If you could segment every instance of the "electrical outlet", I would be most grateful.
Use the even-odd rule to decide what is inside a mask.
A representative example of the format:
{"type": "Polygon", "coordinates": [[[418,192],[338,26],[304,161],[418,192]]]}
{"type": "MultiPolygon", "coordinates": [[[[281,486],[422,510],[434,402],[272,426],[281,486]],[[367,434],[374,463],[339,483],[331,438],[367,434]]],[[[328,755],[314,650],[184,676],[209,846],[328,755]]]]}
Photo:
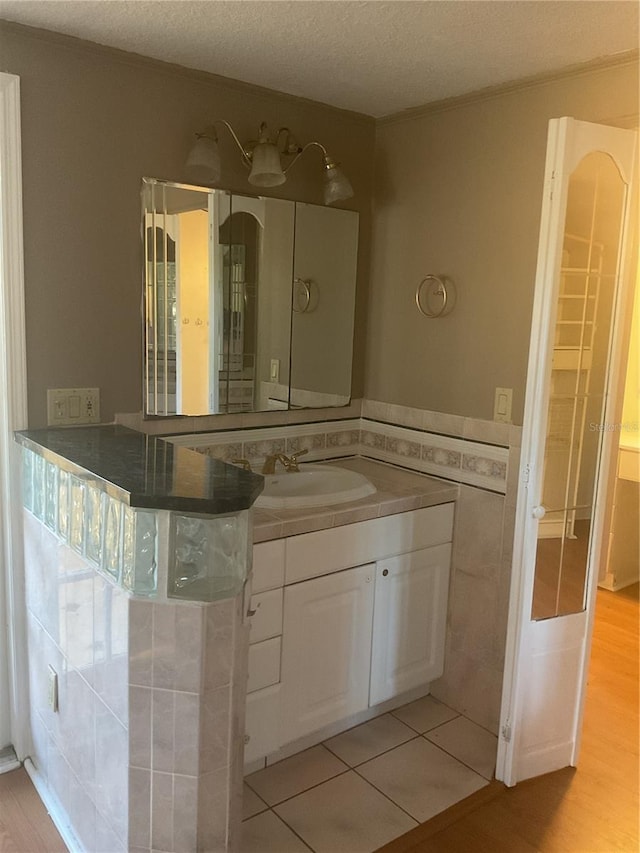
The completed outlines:
{"type": "Polygon", "coordinates": [[[512,389],[508,388],[496,388],[494,402],[494,421],[512,423],[512,389]]]}
{"type": "Polygon", "coordinates": [[[100,422],[100,395],[99,388],[73,388],[69,389],[47,389],[47,425],[52,426],[57,426],[73,424],[91,424],[100,422]]]}
{"type": "Polygon", "coordinates": [[[58,712],[59,707],[58,704],[58,675],[54,668],[50,665],[48,665],[48,686],[47,705],[54,713],[58,712]]]}

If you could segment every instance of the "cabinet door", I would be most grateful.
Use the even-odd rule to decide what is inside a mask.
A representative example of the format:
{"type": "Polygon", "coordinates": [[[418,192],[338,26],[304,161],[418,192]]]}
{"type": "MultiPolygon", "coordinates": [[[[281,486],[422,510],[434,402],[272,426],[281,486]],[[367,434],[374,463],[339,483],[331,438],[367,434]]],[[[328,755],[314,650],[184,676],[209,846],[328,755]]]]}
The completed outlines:
{"type": "Polygon", "coordinates": [[[376,564],[376,575],[370,697],[370,705],[374,705],[438,678],[443,673],[445,636],[451,544],[444,544],[381,561],[376,564]]]}
{"type": "Polygon", "coordinates": [[[346,571],[285,587],[281,677],[282,713],[281,742],[290,742],[366,708],[368,703],[375,564],[369,564],[346,571]]]}

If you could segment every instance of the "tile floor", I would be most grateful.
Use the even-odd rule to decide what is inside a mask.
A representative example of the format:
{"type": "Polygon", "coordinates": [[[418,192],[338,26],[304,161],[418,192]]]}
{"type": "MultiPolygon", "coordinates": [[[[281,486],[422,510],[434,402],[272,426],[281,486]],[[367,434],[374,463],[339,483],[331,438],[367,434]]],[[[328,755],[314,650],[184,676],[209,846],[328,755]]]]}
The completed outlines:
{"type": "Polygon", "coordinates": [[[427,696],[347,731],[322,743],[246,777],[244,789],[244,817],[241,853],[370,853],[486,785],[493,776],[498,738],[431,697],[427,696]]]}

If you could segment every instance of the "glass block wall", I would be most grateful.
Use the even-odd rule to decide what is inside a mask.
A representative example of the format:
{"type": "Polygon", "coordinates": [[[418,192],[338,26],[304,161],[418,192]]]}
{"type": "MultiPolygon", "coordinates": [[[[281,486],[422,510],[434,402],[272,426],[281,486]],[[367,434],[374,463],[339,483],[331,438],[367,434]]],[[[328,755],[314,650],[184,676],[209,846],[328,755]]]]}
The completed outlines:
{"type": "Polygon", "coordinates": [[[250,550],[249,510],[214,517],[171,513],[167,560],[159,552],[159,519],[163,511],[134,508],[106,491],[101,481],[69,472],[43,456],[23,446],[23,500],[25,507],[59,539],[88,560],[95,569],[128,592],[136,596],[157,599],[176,599],[207,602],[234,596],[242,590],[250,565],[250,550]],[[160,569],[166,563],[165,577],[160,569]]]}

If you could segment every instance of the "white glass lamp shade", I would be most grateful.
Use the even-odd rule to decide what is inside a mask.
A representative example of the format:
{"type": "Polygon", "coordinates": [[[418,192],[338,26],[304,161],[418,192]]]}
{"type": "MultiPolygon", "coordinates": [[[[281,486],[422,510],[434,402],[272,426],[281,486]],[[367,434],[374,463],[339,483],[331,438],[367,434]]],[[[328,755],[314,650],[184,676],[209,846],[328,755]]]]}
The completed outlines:
{"type": "Polygon", "coordinates": [[[215,184],[219,182],[221,174],[221,165],[217,140],[205,135],[199,135],[188,155],[186,165],[190,178],[199,183],[208,184],[215,184]]]}
{"type": "Polygon", "coordinates": [[[268,142],[260,142],[253,148],[252,159],[252,166],[248,181],[253,185],[263,187],[270,187],[279,185],[285,182],[286,177],[283,171],[279,152],[275,144],[268,142]]]}
{"type": "Polygon", "coordinates": [[[335,202],[351,198],[354,194],[351,184],[346,176],[337,164],[332,163],[325,166],[324,177],[324,204],[329,205],[335,202]]]}

